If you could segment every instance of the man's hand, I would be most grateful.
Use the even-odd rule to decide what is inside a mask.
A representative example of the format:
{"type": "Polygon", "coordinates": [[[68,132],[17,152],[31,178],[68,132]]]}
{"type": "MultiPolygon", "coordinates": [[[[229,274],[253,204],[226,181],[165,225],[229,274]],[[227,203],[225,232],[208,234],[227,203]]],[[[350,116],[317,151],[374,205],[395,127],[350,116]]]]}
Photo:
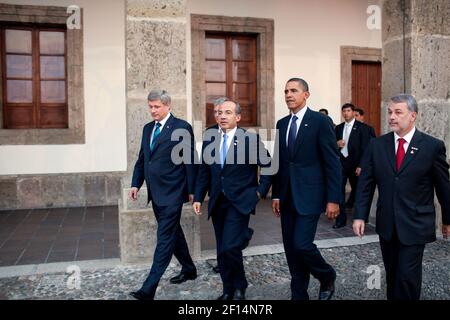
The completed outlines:
{"type": "Polygon", "coordinates": [[[338,140],[337,143],[337,144],[339,148],[343,148],[345,145],[345,140],[341,139],[342,140],[338,140]]]}
{"type": "Polygon", "coordinates": [[[130,199],[134,201],[137,200],[138,190],[139,192],[138,188],[134,187],[133,186],[129,192],[129,195],[130,199]]]}
{"type": "Polygon", "coordinates": [[[336,219],[340,212],[339,205],[340,204],[330,202],[328,203],[327,204],[326,211],[326,215],[329,220],[331,220],[336,219]]]}
{"type": "Polygon", "coordinates": [[[355,171],[355,175],[359,177],[361,173],[361,168],[359,167],[357,167],[355,171]]]}
{"type": "Polygon", "coordinates": [[[272,209],[273,213],[275,216],[276,217],[280,217],[281,212],[280,211],[280,200],[276,199],[274,200],[272,200],[272,209]]]}
{"type": "Polygon", "coordinates": [[[357,236],[361,238],[363,237],[365,228],[365,221],[361,219],[355,219],[353,222],[353,230],[356,236],[357,236]]]}
{"type": "Polygon", "coordinates": [[[196,215],[199,216],[202,214],[201,211],[201,203],[199,202],[194,202],[193,204],[193,208],[196,215]]]}
{"type": "Polygon", "coordinates": [[[444,239],[448,239],[450,235],[450,225],[443,225],[442,227],[442,231],[443,237],[444,239]]]}
{"type": "Polygon", "coordinates": [[[193,203],[194,199],[194,195],[193,194],[189,194],[189,202],[192,203],[193,203]]]}

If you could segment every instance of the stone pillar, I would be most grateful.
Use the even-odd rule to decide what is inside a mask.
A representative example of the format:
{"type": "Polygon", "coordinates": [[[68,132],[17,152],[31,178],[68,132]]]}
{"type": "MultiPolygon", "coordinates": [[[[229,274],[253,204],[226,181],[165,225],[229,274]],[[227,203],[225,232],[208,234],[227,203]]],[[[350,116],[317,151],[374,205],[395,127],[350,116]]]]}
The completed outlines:
{"type": "MultiPolygon", "coordinates": [[[[123,262],[130,263],[151,262],[156,240],[156,222],[151,207],[146,206],[147,191],[145,185],[140,189],[138,202],[128,201],[128,195],[133,168],[138,155],[144,125],[152,120],[147,108],[147,95],[151,89],[166,89],[172,96],[172,113],[179,118],[186,119],[187,111],[186,80],[186,35],[187,25],[186,0],[165,1],[161,0],[126,0],[126,40],[127,74],[127,173],[122,181],[122,197],[119,203],[119,217],[121,258],[123,262]]],[[[193,212],[190,205],[184,205],[181,223],[193,258],[200,256],[200,232],[199,221],[193,212]]]]}
{"type": "MultiPolygon", "coordinates": [[[[382,132],[388,132],[386,115],[387,105],[390,97],[399,93],[409,93],[415,96],[419,106],[418,129],[445,141],[449,158],[450,142],[450,14],[450,2],[446,0],[383,0],[382,19],[383,70],[382,81],[382,132]]],[[[441,226],[440,206],[436,206],[439,208],[437,224],[439,231],[441,226]]]]}

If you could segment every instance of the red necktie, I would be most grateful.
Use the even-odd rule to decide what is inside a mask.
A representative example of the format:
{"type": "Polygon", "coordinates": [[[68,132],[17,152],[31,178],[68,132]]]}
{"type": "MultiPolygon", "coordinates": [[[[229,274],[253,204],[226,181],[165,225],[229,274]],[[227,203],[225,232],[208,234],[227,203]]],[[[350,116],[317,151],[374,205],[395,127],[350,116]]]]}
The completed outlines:
{"type": "Polygon", "coordinates": [[[396,157],[396,162],[397,170],[398,172],[400,168],[405,155],[404,144],[406,141],[405,139],[401,138],[399,138],[398,141],[398,145],[396,157]]]}

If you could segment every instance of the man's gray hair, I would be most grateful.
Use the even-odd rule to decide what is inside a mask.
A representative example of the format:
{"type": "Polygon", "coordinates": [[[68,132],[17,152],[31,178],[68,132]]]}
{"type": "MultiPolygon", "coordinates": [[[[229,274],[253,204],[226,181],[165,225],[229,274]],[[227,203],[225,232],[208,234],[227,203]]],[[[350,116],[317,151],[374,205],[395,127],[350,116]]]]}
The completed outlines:
{"type": "Polygon", "coordinates": [[[148,101],[153,101],[160,100],[163,104],[167,106],[170,105],[171,101],[171,98],[168,92],[164,90],[152,90],[148,95],[148,101]]]}
{"type": "Polygon", "coordinates": [[[226,97],[222,97],[217,99],[214,101],[214,107],[219,106],[225,102],[229,101],[234,103],[236,107],[235,106],[236,114],[239,115],[241,114],[241,107],[239,103],[235,101],[231,100],[226,97]]]}
{"type": "Polygon", "coordinates": [[[418,113],[418,107],[417,103],[415,99],[412,95],[408,94],[398,94],[400,95],[393,96],[390,100],[394,103],[406,103],[407,105],[407,107],[410,112],[414,112],[418,113]]]}
{"type": "Polygon", "coordinates": [[[227,101],[228,101],[230,100],[226,97],[222,97],[218,98],[213,102],[214,106],[215,107],[220,105],[227,101]]]}

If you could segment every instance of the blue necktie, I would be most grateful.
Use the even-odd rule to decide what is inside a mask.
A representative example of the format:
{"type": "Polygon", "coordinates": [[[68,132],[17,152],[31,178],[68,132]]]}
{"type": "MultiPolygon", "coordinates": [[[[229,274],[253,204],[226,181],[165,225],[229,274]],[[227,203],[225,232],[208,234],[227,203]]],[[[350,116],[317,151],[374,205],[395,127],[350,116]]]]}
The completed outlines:
{"type": "Polygon", "coordinates": [[[298,116],[294,115],[293,116],[291,119],[291,123],[288,138],[288,148],[290,156],[293,157],[294,155],[294,150],[297,132],[297,126],[296,122],[298,118],[296,117],[298,116]]]}
{"type": "Polygon", "coordinates": [[[224,165],[226,160],[227,152],[227,147],[228,149],[227,142],[227,136],[225,133],[223,136],[223,142],[221,150],[221,167],[222,169],[224,165]]]}
{"type": "Polygon", "coordinates": [[[157,137],[158,137],[161,131],[160,129],[161,125],[159,122],[157,123],[156,124],[156,128],[153,134],[150,146],[150,148],[152,151],[156,142],[157,137]]]}

